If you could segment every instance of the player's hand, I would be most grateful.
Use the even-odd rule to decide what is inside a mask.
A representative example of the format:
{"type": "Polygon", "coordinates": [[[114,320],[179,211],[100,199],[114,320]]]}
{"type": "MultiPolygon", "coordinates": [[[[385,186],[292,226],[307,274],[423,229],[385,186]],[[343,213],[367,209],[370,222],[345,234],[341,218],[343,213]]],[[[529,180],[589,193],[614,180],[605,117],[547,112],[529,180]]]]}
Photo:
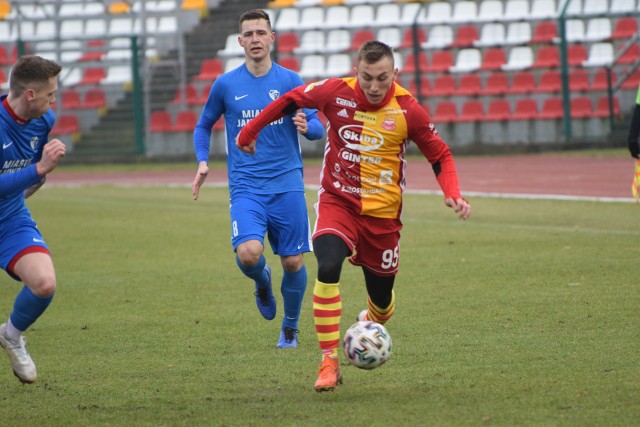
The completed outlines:
{"type": "Polygon", "coordinates": [[[53,139],[44,145],[42,157],[40,161],[36,165],[36,169],[38,176],[43,176],[52,171],[57,165],[59,161],[66,153],[66,147],[64,143],[58,139],[53,139]]]}
{"type": "Polygon", "coordinates": [[[453,208],[456,213],[461,220],[466,220],[470,216],[471,210],[471,205],[463,198],[458,198],[454,200],[453,198],[445,198],[445,204],[450,207],[453,208]]]}
{"type": "Polygon", "coordinates": [[[300,110],[298,110],[298,111],[292,120],[298,132],[303,135],[307,133],[308,131],[308,125],[306,117],[306,114],[304,113],[300,110]]]}
{"type": "Polygon", "coordinates": [[[192,193],[195,201],[199,196],[199,192],[200,188],[203,184],[208,174],[209,170],[208,166],[206,162],[203,161],[199,163],[197,172],[194,180],[192,184],[192,193]]]}
{"type": "Polygon", "coordinates": [[[248,145],[244,146],[240,144],[238,139],[239,135],[236,138],[235,145],[243,152],[249,154],[255,154],[255,152],[256,140],[251,140],[248,145]]]}

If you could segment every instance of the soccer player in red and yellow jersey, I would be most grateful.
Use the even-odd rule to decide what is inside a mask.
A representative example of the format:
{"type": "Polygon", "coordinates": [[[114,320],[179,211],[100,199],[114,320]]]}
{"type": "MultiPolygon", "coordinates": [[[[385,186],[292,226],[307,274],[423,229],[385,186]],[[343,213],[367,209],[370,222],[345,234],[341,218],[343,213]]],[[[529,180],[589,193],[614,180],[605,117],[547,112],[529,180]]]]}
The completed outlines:
{"type": "Polygon", "coordinates": [[[392,49],[380,41],[367,41],[358,49],[355,78],[332,78],[296,88],[274,101],[244,127],[235,143],[243,152],[255,153],[258,132],[271,122],[299,108],[315,108],[322,111],[328,119],[329,125],[322,170],[313,243],[318,269],[313,301],[315,327],[323,356],[314,388],[318,391],[331,391],[342,382],[338,360],[338,350],[340,341],[339,324],[342,312],[339,283],[343,261],[348,256],[351,263],[362,267],[368,294],[368,309],[360,313],[359,320],[371,320],[383,324],[392,316],[395,307],[394,280],[398,270],[402,204],[402,194],[405,184],[405,153],[408,142],[413,141],[431,164],[444,195],[446,205],[454,209],[460,219],[467,220],[471,211],[470,204],[461,196],[454,160],[449,148],[440,137],[426,112],[409,92],[395,82],[397,76],[392,49]]]}

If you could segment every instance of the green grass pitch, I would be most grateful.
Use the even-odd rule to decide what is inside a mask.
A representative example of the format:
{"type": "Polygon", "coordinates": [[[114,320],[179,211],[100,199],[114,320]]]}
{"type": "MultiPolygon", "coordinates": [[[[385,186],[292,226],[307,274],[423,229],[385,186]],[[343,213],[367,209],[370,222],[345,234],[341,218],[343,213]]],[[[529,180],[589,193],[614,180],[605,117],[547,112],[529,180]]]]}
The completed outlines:
{"type": "MultiPolygon", "coordinates": [[[[640,419],[640,290],[639,286],[640,207],[630,203],[489,199],[474,198],[472,219],[461,223],[437,196],[406,195],[400,271],[396,281],[397,311],[387,326],[395,344],[390,362],[370,372],[343,365],[344,384],[331,394],[313,392],[319,353],[313,327],[311,301],[316,265],[312,253],[306,256],[309,280],[300,327],[300,347],[296,350],[275,349],[282,311],[278,288],[282,272],[268,246],[265,254],[273,268],[279,313],[272,323],[261,318],[255,307],[252,283],[238,272],[229,242],[227,189],[206,187],[197,203],[192,200],[189,188],[100,186],[73,188],[44,188],[27,202],[52,250],[60,287],[48,312],[26,333],[29,350],[38,366],[39,378],[36,384],[23,387],[12,374],[7,357],[0,353],[0,424],[10,426],[339,426],[350,425],[399,426],[435,425],[440,426],[615,426],[637,425],[640,419]]],[[[341,284],[343,300],[343,333],[367,302],[361,271],[345,262],[341,284]]],[[[0,319],[6,319],[20,285],[3,273],[0,277],[0,319]]],[[[310,207],[317,196],[308,191],[310,207]]]]}

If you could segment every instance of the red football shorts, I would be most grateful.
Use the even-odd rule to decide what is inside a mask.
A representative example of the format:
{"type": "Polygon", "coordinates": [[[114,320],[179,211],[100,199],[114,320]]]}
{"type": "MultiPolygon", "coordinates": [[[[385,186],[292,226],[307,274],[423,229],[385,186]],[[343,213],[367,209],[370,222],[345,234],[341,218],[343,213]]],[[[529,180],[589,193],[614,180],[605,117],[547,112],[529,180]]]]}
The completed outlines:
{"type": "Polygon", "coordinates": [[[341,238],[351,249],[352,253],[349,260],[353,265],[361,266],[379,276],[395,276],[398,270],[399,262],[399,249],[400,231],[402,224],[399,219],[378,218],[360,215],[337,203],[333,203],[336,199],[324,193],[315,207],[317,217],[314,230],[313,238],[326,234],[332,234],[341,238]],[[327,199],[334,199],[328,203],[327,199]]]}

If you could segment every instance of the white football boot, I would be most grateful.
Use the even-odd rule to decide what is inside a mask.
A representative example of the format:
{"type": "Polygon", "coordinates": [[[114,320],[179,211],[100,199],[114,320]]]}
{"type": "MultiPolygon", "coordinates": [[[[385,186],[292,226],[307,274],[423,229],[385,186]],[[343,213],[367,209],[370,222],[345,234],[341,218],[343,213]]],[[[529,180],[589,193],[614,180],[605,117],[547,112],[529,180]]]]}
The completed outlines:
{"type": "Polygon", "coordinates": [[[36,381],[37,377],[36,367],[32,359],[25,348],[26,341],[24,337],[20,336],[19,340],[15,341],[9,338],[6,334],[6,323],[1,325],[0,326],[0,345],[4,348],[8,355],[15,375],[22,383],[32,383],[36,381]]]}

